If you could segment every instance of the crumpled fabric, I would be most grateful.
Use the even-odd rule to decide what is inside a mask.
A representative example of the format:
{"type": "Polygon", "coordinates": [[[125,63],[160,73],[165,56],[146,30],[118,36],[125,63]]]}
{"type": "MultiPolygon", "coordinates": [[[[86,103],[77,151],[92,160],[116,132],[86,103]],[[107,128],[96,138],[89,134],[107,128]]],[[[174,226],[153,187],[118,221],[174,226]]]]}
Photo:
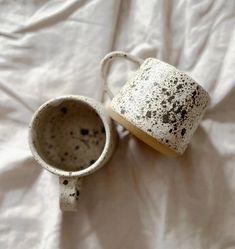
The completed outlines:
{"type": "MultiPolygon", "coordinates": [[[[235,75],[235,1],[206,0],[202,1],[188,0],[147,1],[135,0],[122,1],[118,0],[69,0],[65,1],[51,0],[24,1],[0,0],[0,185],[0,248],[75,249],[114,249],[118,248],[153,249],[170,249],[174,248],[189,249],[235,249],[235,75]],[[41,168],[33,159],[27,144],[28,124],[35,110],[47,100],[61,95],[72,94],[86,95],[101,101],[103,96],[103,85],[100,74],[100,59],[111,50],[122,50],[142,58],[155,57],[171,64],[184,71],[200,83],[211,95],[211,103],[185,154],[178,158],[169,158],[158,153],[122,129],[119,129],[119,144],[110,162],[97,172],[85,178],[77,213],[61,213],[58,203],[59,193],[58,177],[41,168]]],[[[115,94],[137,68],[129,62],[120,59],[111,66],[108,81],[112,90],[115,94]]]]}

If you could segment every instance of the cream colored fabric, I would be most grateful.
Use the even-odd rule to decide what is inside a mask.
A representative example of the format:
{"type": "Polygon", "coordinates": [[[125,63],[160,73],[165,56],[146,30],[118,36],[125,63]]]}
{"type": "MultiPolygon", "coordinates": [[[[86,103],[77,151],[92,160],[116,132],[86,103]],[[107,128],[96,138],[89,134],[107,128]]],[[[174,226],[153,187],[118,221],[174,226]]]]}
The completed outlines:
{"type": "MultiPolygon", "coordinates": [[[[235,1],[208,0],[200,1],[188,0],[162,1],[120,0],[66,1],[50,0],[24,1],[0,0],[0,159],[0,248],[19,249],[31,248],[44,249],[71,248],[88,249],[92,248],[101,249],[131,248],[140,249],[170,249],[174,248],[187,249],[235,249],[235,72],[235,1]],[[58,206],[58,178],[38,166],[32,158],[27,143],[27,126],[34,111],[47,100],[60,95],[71,94],[87,95],[101,101],[103,89],[99,71],[99,61],[108,52],[114,50],[123,50],[143,58],[154,57],[161,59],[187,72],[208,90],[212,98],[209,109],[184,156],[172,159],[159,154],[121,129],[119,146],[110,163],[96,173],[86,178],[78,213],[61,213],[58,206]]],[[[116,93],[135,67],[121,60],[112,67],[109,81],[112,89],[116,93]]]]}

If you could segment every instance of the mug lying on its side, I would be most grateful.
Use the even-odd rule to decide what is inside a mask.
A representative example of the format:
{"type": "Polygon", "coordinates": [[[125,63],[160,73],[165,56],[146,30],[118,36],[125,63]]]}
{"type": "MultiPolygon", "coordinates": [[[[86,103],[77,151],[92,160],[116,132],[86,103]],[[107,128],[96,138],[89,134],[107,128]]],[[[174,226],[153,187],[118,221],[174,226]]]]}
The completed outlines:
{"type": "Polygon", "coordinates": [[[109,111],[110,116],[119,123],[144,142],[163,154],[175,156],[183,154],[202,117],[204,114],[209,101],[209,95],[199,84],[186,74],[172,66],[164,62],[154,58],[149,58],[145,60],[123,52],[115,51],[106,55],[101,62],[101,68],[105,86],[105,90],[112,99],[109,111]],[[123,57],[136,63],[141,66],[134,75],[122,88],[118,94],[114,97],[106,82],[107,71],[106,69],[107,63],[117,57],[123,57]]]}

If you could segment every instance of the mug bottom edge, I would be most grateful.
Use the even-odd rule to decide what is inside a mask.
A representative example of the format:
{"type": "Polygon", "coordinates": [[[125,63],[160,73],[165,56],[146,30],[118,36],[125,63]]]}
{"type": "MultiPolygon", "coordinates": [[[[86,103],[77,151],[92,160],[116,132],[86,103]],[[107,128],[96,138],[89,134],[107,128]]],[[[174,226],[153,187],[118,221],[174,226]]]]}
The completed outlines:
{"type": "Polygon", "coordinates": [[[122,116],[111,108],[109,106],[108,111],[108,113],[113,120],[120,124],[127,129],[131,133],[146,144],[153,148],[155,150],[165,155],[173,157],[176,157],[181,155],[182,154],[178,153],[165,145],[159,141],[155,138],[151,136],[134,125],[124,117],[122,116]]]}

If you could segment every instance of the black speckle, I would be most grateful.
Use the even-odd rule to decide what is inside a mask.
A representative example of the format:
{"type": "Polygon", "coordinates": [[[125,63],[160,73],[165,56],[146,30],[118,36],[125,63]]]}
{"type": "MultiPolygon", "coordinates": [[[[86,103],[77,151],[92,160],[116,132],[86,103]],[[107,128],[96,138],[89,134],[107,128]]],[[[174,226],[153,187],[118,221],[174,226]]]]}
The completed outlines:
{"type": "Polygon", "coordinates": [[[76,194],[78,197],[80,194],[80,193],[77,189],[76,194]]]}
{"type": "Polygon", "coordinates": [[[98,133],[98,131],[96,130],[94,130],[94,135],[97,135],[98,133]]]}
{"type": "Polygon", "coordinates": [[[146,116],[146,117],[151,118],[151,111],[147,111],[146,116]]]}
{"type": "Polygon", "coordinates": [[[74,134],[73,131],[70,131],[70,135],[73,135],[74,134]]]}
{"type": "Polygon", "coordinates": [[[178,82],[178,78],[175,78],[174,83],[176,84],[178,82]]]}
{"type": "Polygon", "coordinates": [[[183,137],[186,132],[186,129],[184,128],[181,130],[181,134],[183,137]]]}
{"type": "Polygon", "coordinates": [[[82,165],[80,168],[81,170],[85,168],[83,167],[82,165]]]}
{"type": "Polygon", "coordinates": [[[153,130],[149,129],[146,131],[153,132],[151,131],[153,130]]]}
{"type": "Polygon", "coordinates": [[[64,155],[67,156],[68,156],[68,152],[65,152],[64,155]]]}
{"type": "Polygon", "coordinates": [[[124,114],[126,111],[123,109],[121,109],[121,114],[124,114]]]}
{"type": "Polygon", "coordinates": [[[51,139],[54,139],[56,137],[53,135],[52,134],[51,139]]]}
{"type": "Polygon", "coordinates": [[[176,114],[181,112],[181,109],[182,111],[183,106],[179,106],[175,112],[176,114]]]}
{"type": "Polygon", "coordinates": [[[103,126],[101,129],[102,134],[103,133],[105,133],[105,128],[103,126]]]}
{"type": "Polygon", "coordinates": [[[177,87],[178,90],[182,88],[182,84],[179,84],[177,87]]]}
{"type": "Polygon", "coordinates": [[[170,128],[169,133],[172,133],[172,129],[171,130],[170,128]]]}
{"type": "Polygon", "coordinates": [[[84,136],[89,134],[89,130],[84,128],[80,129],[81,136],[82,134],[84,136]]]}
{"type": "Polygon", "coordinates": [[[169,118],[169,114],[164,114],[163,117],[163,123],[169,123],[170,122],[169,118]]]}
{"type": "Polygon", "coordinates": [[[194,91],[192,93],[193,99],[197,93],[198,92],[194,91]]]}
{"type": "Polygon", "coordinates": [[[164,99],[161,103],[161,105],[165,105],[166,103],[166,101],[164,99]]]}
{"type": "Polygon", "coordinates": [[[75,193],[71,194],[69,195],[71,196],[75,196],[75,193]]]}
{"type": "Polygon", "coordinates": [[[166,92],[166,95],[169,96],[170,96],[170,92],[166,92]]]}
{"type": "Polygon", "coordinates": [[[68,111],[67,107],[63,107],[59,110],[64,114],[66,114],[68,111]]]}
{"type": "Polygon", "coordinates": [[[76,145],[75,148],[75,150],[78,150],[79,149],[79,145],[76,145]]]}
{"type": "Polygon", "coordinates": [[[140,119],[140,116],[136,116],[137,119],[140,119]]]}
{"type": "Polygon", "coordinates": [[[168,141],[170,140],[166,139],[166,143],[170,142],[168,141]]]}
{"type": "Polygon", "coordinates": [[[176,96],[172,96],[168,98],[168,100],[171,104],[171,102],[175,97],[176,96]]]}
{"type": "Polygon", "coordinates": [[[89,164],[91,165],[95,163],[95,160],[91,160],[89,164]]]}
{"type": "Polygon", "coordinates": [[[72,158],[75,160],[77,160],[77,157],[75,156],[72,158]]]}
{"type": "Polygon", "coordinates": [[[165,92],[167,89],[166,88],[162,88],[162,92],[165,92]]]}
{"type": "Polygon", "coordinates": [[[183,118],[184,120],[186,113],[187,115],[187,111],[186,110],[182,110],[181,114],[181,118],[183,118]]]}
{"type": "Polygon", "coordinates": [[[156,116],[157,112],[158,111],[153,111],[153,116],[156,116]]]}
{"type": "Polygon", "coordinates": [[[65,185],[69,184],[68,183],[68,180],[64,180],[63,183],[65,185]]]}
{"type": "Polygon", "coordinates": [[[62,162],[66,160],[62,157],[61,160],[62,162]]]}

